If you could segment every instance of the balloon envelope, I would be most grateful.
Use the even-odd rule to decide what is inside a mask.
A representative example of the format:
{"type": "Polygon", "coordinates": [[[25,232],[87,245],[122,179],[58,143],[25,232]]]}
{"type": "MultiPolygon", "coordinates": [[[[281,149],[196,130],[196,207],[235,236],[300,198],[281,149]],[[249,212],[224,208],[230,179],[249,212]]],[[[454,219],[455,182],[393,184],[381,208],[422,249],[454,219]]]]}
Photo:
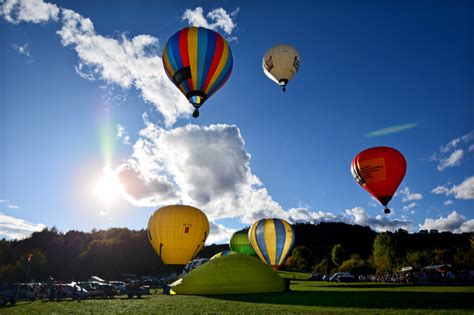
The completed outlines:
{"type": "Polygon", "coordinates": [[[150,242],[157,253],[161,258],[165,264],[178,265],[185,265],[201,250],[209,233],[210,226],[206,215],[200,210],[191,206],[181,205],[164,206],[157,210],[149,219],[147,232],[150,242]]]}
{"type": "Polygon", "coordinates": [[[296,73],[299,69],[300,65],[300,58],[298,53],[295,48],[289,45],[278,45],[269,49],[265,54],[263,58],[262,65],[263,70],[266,76],[275,82],[283,87],[283,91],[285,91],[285,87],[288,82],[296,73]]]}
{"type": "Polygon", "coordinates": [[[292,249],[294,242],[294,231],[291,225],[283,219],[270,218],[272,219],[263,219],[258,221],[253,224],[249,231],[249,239],[252,246],[260,259],[270,265],[276,270],[278,269],[292,249]]]}
{"type": "Polygon", "coordinates": [[[380,202],[384,207],[389,203],[406,173],[406,161],[403,155],[396,149],[389,147],[374,147],[365,150],[356,155],[352,161],[351,168],[352,175],[360,185],[380,202]]]}
{"type": "Polygon", "coordinates": [[[164,47],[163,58],[164,68],[166,73],[169,78],[180,90],[186,97],[193,106],[197,109],[213,94],[223,86],[230,76],[233,66],[233,59],[230,47],[225,39],[216,32],[202,27],[186,27],[170,37],[164,47]]]}
{"type": "Polygon", "coordinates": [[[256,255],[255,251],[250,243],[248,235],[248,230],[244,229],[236,232],[233,234],[229,242],[229,245],[231,250],[241,254],[252,255],[256,255]]]}

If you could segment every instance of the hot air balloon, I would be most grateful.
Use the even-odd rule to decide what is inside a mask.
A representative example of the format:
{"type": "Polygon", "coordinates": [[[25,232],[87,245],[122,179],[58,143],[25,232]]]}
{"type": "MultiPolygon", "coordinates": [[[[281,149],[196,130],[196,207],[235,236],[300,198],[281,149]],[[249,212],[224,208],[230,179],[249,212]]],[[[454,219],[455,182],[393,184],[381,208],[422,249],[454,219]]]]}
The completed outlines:
{"type": "Polygon", "coordinates": [[[156,210],[149,220],[147,232],[149,240],[156,252],[165,264],[174,265],[185,265],[201,250],[209,233],[210,226],[206,215],[200,210],[191,206],[181,205],[164,206],[156,210]]]}
{"type": "Polygon", "coordinates": [[[230,47],[226,40],[216,32],[202,27],[188,27],[179,31],[170,37],[164,47],[163,56],[164,69],[168,77],[180,90],[194,107],[193,117],[199,117],[199,109],[207,99],[223,86],[230,76],[233,66],[233,59],[230,47]]]}
{"type": "Polygon", "coordinates": [[[387,215],[391,211],[386,206],[392,198],[398,187],[405,175],[407,165],[404,156],[396,149],[389,147],[374,147],[365,150],[356,155],[352,161],[351,168],[352,175],[360,185],[380,202],[385,207],[384,211],[387,215]]]}
{"type": "Polygon", "coordinates": [[[286,90],[286,86],[299,69],[300,65],[300,58],[298,53],[294,47],[287,45],[278,45],[269,49],[265,54],[263,58],[262,64],[263,70],[266,76],[281,86],[284,93],[286,90]]]}
{"type": "Polygon", "coordinates": [[[294,231],[291,225],[283,219],[271,218],[269,219],[263,219],[254,223],[250,229],[248,236],[251,244],[255,251],[262,261],[273,267],[274,270],[278,270],[279,266],[283,263],[286,257],[290,252],[294,243],[294,231]]]}
{"type": "Polygon", "coordinates": [[[248,230],[244,229],[234,233],[230,239],[229,244],[231,250],[238,253],[242,254],[251,255],[255,256],[256,254],[249,241],[248,232],[248,230]]]}

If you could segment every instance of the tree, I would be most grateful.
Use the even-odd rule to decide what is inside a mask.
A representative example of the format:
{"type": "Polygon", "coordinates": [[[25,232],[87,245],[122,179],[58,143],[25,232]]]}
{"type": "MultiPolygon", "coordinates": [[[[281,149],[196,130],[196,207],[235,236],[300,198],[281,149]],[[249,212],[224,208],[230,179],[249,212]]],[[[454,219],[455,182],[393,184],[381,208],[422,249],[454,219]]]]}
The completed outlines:
{"type": "Polygon", "coordinates": [[[298,246],[293,249],[292,254],[291,256],[295,259],[297,267],[300,270],[308,270],[310,266],[309,262],[313,261],[313,256],[311,251],[308,247],[304,246],[298,246]]]}
{"type": "Polygon", "coordinates": [[[374,241],[373,246],[373,258],[374,266],[378,274],[382,274],[389,273],[393,270],[396,256],[395,255],[395,248],[394,243],[390,235],[386,232],[377,235],[374,241]]]}
{"type": "Polygon", "coordinates": [[[316,272],[323,274],[331,274],[335,272],[337,267],[332,261],[331,256],[327,255],[329,256],[324,257],[319,263],[314,266],[313,270],[316,272]]]}
{"type": "Polygon", "coordinates": [[[342,245],[343,244],[337,244],[333,246],[332,251],[332,261],[335,265],[340,266],[342,262],[346,259],[346,252],[342,245]]]}

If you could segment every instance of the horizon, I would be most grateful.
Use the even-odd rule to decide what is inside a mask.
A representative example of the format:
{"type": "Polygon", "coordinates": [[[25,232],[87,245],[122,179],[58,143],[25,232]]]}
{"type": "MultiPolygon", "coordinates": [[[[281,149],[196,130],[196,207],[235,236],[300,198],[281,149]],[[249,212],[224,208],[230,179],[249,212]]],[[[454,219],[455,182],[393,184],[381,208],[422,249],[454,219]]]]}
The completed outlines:
{"type": "Polygon", "coordinates": [[[88,231],[112,228],[145,229],[149,218],[157,208],[170,204],[189,204],[205,211],[212,229],[206,243],[227,242],[232,233],[264,217],[278,217],[293,223],[339,222],[367,226],[377,232],[405,229],[411,234],[424,229],[457,233],[474,232],[474,58],[472,41],[474,4],[469,1],[400,3],[371,1],[360,5],[349,1],[308,3],[283,1],[269,10],[265,3],[225,2],[145,2],[138,4],[118,0],[113,7],[101,2],[90,3],[34,0],[0,2],[0,34],[3,44],[0,49],[0,153],[0,239],[22,239],[46,227],[66,231],[88,231]],[[193,108],[163,73],[162,50],[170,35],[187,26],[200,26],[215,30],[227,40],[234,56],[233,71],[227,83],[201,106],[199,119],[191,118],[193,108]],[[408,163],[406,175],[388,206],[393,212],[386,216],[381,205],[355,182],[350,171],[352,157],[373,146],[391,146],[402,152],[408,163]],[[299,71],[289,83],[285,93],[262,72],[262,57],[270,47],[284,42],[293,45],[302,57],[299,71]]]}

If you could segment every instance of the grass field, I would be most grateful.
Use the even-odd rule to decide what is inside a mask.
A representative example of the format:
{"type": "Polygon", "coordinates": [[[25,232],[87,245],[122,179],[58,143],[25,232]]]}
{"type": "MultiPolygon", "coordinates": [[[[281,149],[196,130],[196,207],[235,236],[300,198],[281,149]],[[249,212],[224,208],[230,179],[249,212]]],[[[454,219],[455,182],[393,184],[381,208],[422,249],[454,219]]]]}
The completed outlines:
{"type": "Polygon", "coordinates": [[[114,299],[89,299],[78,302],[74,301],[51,302],[47,301],[20,302],[16,305],[0,308],[0,313],[11,314],[24,314],[40,313],[44,314],[87,313],[102,314],[100,313],[181,314],[277,314],[310,313],[383,314],[390,313],[394,314],[403,313],[430,314],[474,314],[474,287],[458,286],[411,286],[367,283],[339,284],[311,281],[294,281],[291,286],[291,292],[284,293],[249,295],[191,296],[169,296],[158,293],[139,299],[130,300],[124,297],[118,297],[114,299]]]}

